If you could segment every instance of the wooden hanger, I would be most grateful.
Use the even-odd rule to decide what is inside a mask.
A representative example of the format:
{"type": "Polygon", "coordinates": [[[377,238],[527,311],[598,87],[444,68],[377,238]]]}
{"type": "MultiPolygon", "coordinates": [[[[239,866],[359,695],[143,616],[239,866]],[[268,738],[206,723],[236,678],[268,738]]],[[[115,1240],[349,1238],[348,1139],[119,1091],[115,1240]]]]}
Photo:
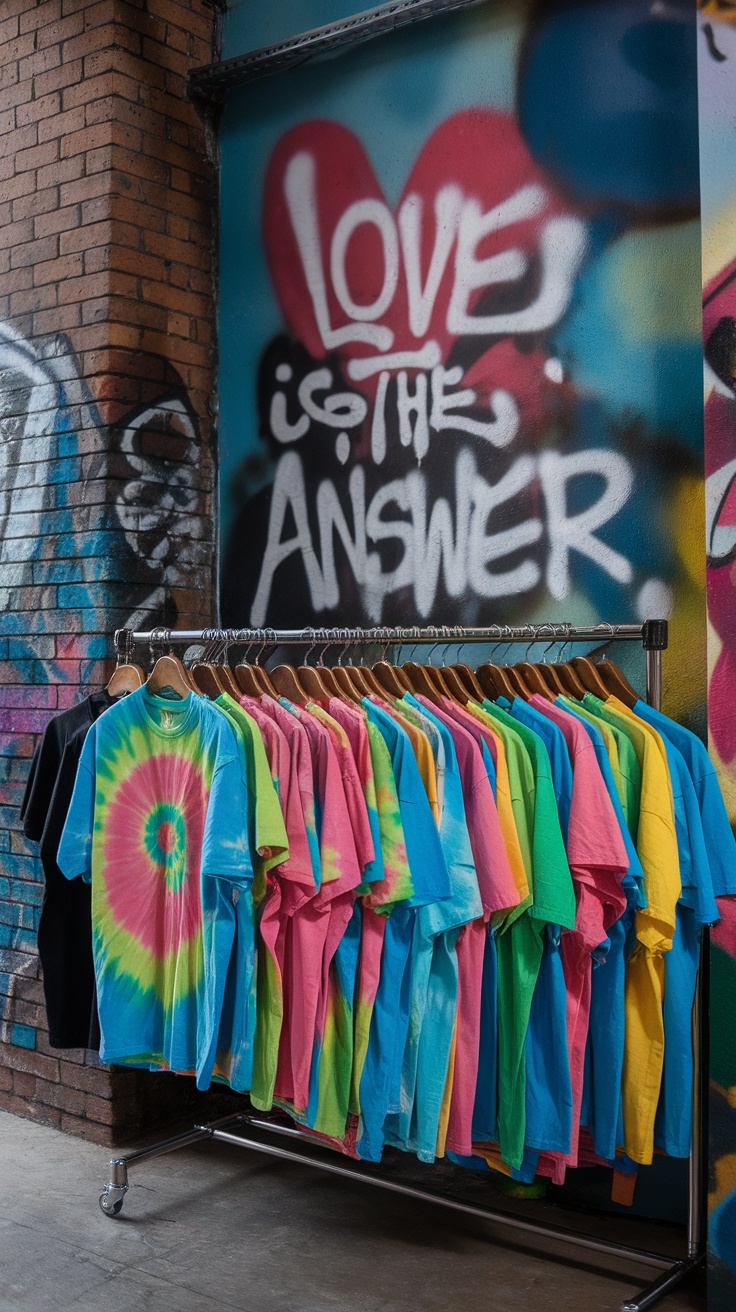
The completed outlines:
{"type": "Polygon", "coordinates": [[[202,661],[198,661],[192,666],[191,674],[198,691],[206,695],[213,701],[224,692],[225,688],[219,676],[218,667],[202,661]]]}
{"type": "Polygon", "coordinates": [[[550,687],[543,675],[543,667],[525,661],[517,664],[514,668],[521,676],[525,685],[534,694],[540,695],[549,700],[554,700],[554,694],[550,691],[550,687]]]}
{"type": "Polygon", "coordinates": [[[536,667],[547,685],[550,697],[553,699],[560,695],[566,695],[567,690],[561,679],[559,667],[551,663],[541,662],[536,667]]]}
{"type": "Polygon", "coordinates": [[[257,698],[263,694],[264,688],[257,674],[259,667],[240,662],[235,668],[234,674],[240,693],[257,698]]]}
{"type": "Polygon", "coordinates": [[[303,705],[310,700],[310,695],[301,683],[296,671],[291,665],[281,664],[269,673],[269,677],[271,682],[279,695],[297,704],[303,705]]]}
{"type": "Polygon", "coordinates": [[[602,680],[609,692],[615,696],[632,710],[639,697],[619,667],[609,659],[605,659],[596,666],[602,680]]]}
{"type": "Polygon", "coordinates": [[[193,691],[187,672],[179,658],[170,653],[159,657],[156,662],[146,684],[148,691],[157,695],[164,687],[170,687],[184,699],[193,691]]]}
{"type": "Polygon", "coordinates": [[[554,667],[564,691],[564,695],[580,700],[585,694],[586,690],[572,664],[565,662],[557,663],[554,667]]]}
{"type": "Polygon", "coordinates": [[[484,695],[477,678],[474,670],[468,665],[464,663],[456,663],[449,668],[457,674],[459,680],[466,690],[470,697],[482,701],[484,695]]]}
{"type": "Polygon", "coordinates": [[[518,695],[516,688],[510,682],[508,676],[508,667],[499,666],[489,663],[483,663],[476,671],[476,676],[484,695],[493,700],[502,695],[511,701],[518,695]]]}
{"type": "Polygon", "coordinates": [[[439,704],[442,693],[438,689],[429,672],[427,667],[411,660],[403,664],[401,668],[410,685],[409,689],[413,694],[421,693],[434,704],[439,704]]]}
{"type": "Polygon", "coordinates": [[[609,691],[599,674],[597,665],[587,657],[574,657],[571,663],[586,690],[593,693],[604,701],[609,695],[609,691]]]}
{"type": "Polygon", "coordinates": [[[121,697],[135,691],[146,682],[145,672],[141,666],[134,663],[127,662],[116,667],[107,685],[106,692],[113,697],[121,697]]]}
{"type": "Polygon", "coordinates": [[[296,677],[311,701],[320,702],[328,700],[331,694],[323,680],[322,673],[317,667],[302,665],[297,668],[296,677]]]}
{"type": "Polygon", "coordinates": [[[515,695],[525,700],[532,695],[532,690],[527,682],[524,672],[518,664],[503,667],[506,673],[511,686],[515,689],[515,695]]]}
{"type": "Polygon", "coordinates": [[[220,674],[220,678],[226,692],[230,694],[235,700],[239,700],[240,696],[240,689],[229,663],[225,662],[218,667],[220,674]]]}
{"type": "Polygon", "coordinates": [[[335,678],[334,673],[332,668],[323,664],[321,658],[316,667],[319,672],[328,696],[335,697],[339,697],[341,692],[340,688],[335,678]]]}
{"type": "Polygon", "coordinates": [[[388,692],[390,696],[400,698],[406,692],[411,690],[401,668],[382,660],[373,666],[373,674],[382,689],[382,695],[388,692]]]}
{"type": "Polygon", "coordinates": [[[445,695],[449,697],[452,701],[462,706],[466,706],[471,696],[461,679],[457,671],[454,667],[443,666],[441,669],[442,678],[445,688],[445,695]]]}
{"type": "MultiPolygon", "coordinates": [[[[339,690],[338,696],[360,705],[365,694],[361,693],[351,679],[348,673],[348,667],[337,665],[332,668],[332,673],[339,690]]],[[[382,690],[382,695],[385,695],[382,690]]]]}

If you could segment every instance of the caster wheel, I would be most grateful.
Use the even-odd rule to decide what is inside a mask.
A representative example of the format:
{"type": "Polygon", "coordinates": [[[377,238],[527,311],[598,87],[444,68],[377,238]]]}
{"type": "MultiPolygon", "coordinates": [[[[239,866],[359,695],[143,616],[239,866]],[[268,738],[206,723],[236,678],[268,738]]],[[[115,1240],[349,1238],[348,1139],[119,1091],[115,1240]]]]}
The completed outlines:
{"type": "Polygon", "coordinates": [[[106,1216],[113,1217],[117,1216],[121,1212],[123,1204],[123,1199],[119,1198],[115,1199],[113,1195],[104,1192],[100,1195],[99,1202],[100,1208],[106,1216]]]}

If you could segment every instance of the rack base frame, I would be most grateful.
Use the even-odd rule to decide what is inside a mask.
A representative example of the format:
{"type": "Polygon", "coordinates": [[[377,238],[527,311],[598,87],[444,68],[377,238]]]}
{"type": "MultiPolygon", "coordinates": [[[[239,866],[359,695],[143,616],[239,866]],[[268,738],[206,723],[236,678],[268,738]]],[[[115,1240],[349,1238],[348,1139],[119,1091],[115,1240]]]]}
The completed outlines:
{"type": "Polygon", "coordinates": [[[340,1161],[297,1151],[248,1135],[247,1130],[252,1129],[308,1142],[313,1148],[320,1148],[314,1139],[297,1128],[270,1121],[265,1115],[242,1112],[205,1124],[196,1125],[190,1130],[110,1160],[110,1178],[98,1200],[103,1213],[112,1218],[120,1215],[129,1185],[129,1170],[149,1160],[206,1140],[220,1142],[314,1169],[483,1220],[501,1228],[568,1244],[588,1252],[596,1252],[659,1271],[658,1275],[637,1294],[622,1303],[622,1312],[645,1312],[696,1272],[705,1262],[705,1251],[699,1248],[680,1259],[578,1232],[568,1228],[447,1197],[379,1174],[367,1173],[358,1166],[343,1165],[340,1161]],[[236,1132],[242,1126],[247,1133],[236,1132]]]}

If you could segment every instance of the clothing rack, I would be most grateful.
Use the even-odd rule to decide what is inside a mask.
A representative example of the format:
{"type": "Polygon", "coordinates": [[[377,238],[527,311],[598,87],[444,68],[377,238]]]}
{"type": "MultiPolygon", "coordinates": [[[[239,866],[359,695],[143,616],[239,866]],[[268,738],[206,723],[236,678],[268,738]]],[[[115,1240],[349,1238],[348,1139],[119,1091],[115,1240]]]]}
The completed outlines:
{"type": "MultiPolygon", "coordinates": [[[[486,1220],[498,1226],[634,1262],[661,1272],[642,1292],[622,1304],[622,1312],[645,1312],[705,1263],[705,1191],[703,1127],[703,1026],[707,965],[707,928],[701,941],[701,957],[693,1016],[694,1077],[693,1124],[688,1177],[687,1254],[678,1259],[540,1220],[460,1201],[354,1165],[341,1164],[320,1150],[319,1141],[296,1127],[248,1109],[110,1160],[110,1177],[99,1200],[106,1216],[119,1215],[128,1186],[129,1168],[204,1139],[223,1142],[282,1160],[310,1166],[330,1174],[486,1220]],[[263,1133],[310,1144],[308,1153],[281,1146],[263,1133]]],[[[606,644],[615,641],[637,641],[646,653],[646,701],[659,710],[662,690],[662,652],[668,645],[668,628],[666,620],[648,620],[641,624],[603,624],[579,626],[563,623],[511,626],[463,627],[459,626],[374,628],[236,629],[171,630],[163,628],[142,632],[120,629],[114,634],[117,660],[130,657],[136,646],[148,646],[152,651],[203,644],[225,656],[230,647],[261,645],[261,654],[267,646],[341,647],[486,644],[491,645],[546,643],[548,647],[576,643],[606,644]]]]}

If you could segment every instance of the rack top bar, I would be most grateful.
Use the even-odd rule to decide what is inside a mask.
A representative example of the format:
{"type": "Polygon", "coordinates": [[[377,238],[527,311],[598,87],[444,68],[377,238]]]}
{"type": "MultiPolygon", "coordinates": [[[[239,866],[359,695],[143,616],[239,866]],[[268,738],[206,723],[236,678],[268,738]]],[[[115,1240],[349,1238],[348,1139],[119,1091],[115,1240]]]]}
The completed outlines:
{"type": "Polygon", "coordinates": [[[640,624],[618,624],[602,623],[586,626],[575,626],[564,623],[546,623],[511,626],[495,625],[480,627],[446,626],[408,627],[275,629],[271,628],[176,630],[158,628],[148,631],[116,630],[115,640],[118,649],[126,643],[161,646],[186,645],[215,640],[230,646],[260,643],[272,645],[320,645],[388,644],[409,645],[423,643],[441,644],[492,643],[580,642],[640,641],[648,651],[667,647],[667,620],[651,620],[640,624]]]}

